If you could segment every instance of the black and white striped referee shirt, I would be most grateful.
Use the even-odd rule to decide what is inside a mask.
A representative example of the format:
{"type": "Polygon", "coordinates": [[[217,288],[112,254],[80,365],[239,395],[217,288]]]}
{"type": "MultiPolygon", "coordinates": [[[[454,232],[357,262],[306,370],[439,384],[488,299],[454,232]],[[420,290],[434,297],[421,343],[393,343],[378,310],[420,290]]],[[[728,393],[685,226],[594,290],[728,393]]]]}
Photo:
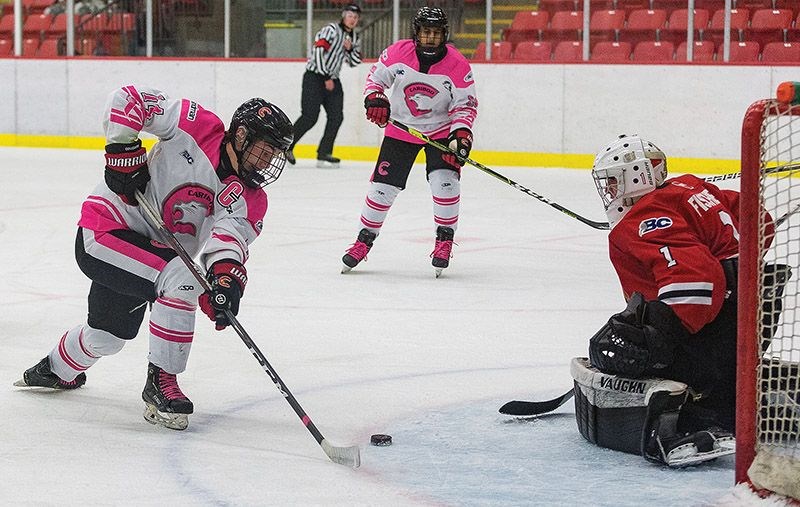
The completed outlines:
{"type": "Polygon", "coordinates": [[[310,52],[306,70],[338,80],[343,62],[347,62],[350,67],[354,67],[361,63],[361,38],[355,31],[347,33],[341,23],[330,23],[321,29],[316,35],[314,44],[310,52]],[[346,38],[350,38],[352,42],[352,51],[345,51],[343,44],[346,38]]]}

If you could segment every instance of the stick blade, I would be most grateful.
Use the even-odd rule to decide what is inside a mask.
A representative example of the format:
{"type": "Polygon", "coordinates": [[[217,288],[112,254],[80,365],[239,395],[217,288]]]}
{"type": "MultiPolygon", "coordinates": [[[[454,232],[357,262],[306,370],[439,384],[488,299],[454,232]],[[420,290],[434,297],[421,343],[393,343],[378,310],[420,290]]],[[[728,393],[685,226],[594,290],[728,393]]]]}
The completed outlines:
{"type": "Polygon", "coordinates": [[[360,454],[360,450],[358,446],[340,447],[331,445],[326,439],[323,439],[320,444],[328,457],[335,463],[347,466],[355,469],[359,467],[361,463],[360,454]]]}
{"type": "Polygon", "coordinates": [[[534,416],[551,412],[559,407],[573,397],[574,391],[571,390],[563,395],[551,400],[537,402],[535,401],[520,401],[516,400],[505,403],[499,410],[500,414],[522,417],[534,416]]]}

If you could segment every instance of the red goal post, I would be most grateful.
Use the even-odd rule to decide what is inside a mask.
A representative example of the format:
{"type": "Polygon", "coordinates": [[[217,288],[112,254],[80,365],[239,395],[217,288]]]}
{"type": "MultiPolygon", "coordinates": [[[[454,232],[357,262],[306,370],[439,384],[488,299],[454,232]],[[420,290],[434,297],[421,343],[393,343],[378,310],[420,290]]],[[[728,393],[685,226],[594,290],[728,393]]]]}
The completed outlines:
{"type": "Polygon", "coordinates": [[[737,420],[736,483],[748,482],[757,488],[800,500],[800,372],[800,298],[798,292],[800,273],[800,83],[786,82],[778,87],[777,98],[756,101],[748,109],[743,120],[741,155],[740,245],[738,295],[737,420]],[[780,277],[769,272],[768,265],[787,265],[779,271],[784,274],[792,272],[781,295],[770,289],[770,282],[780,277]],[[776,225],[774,235],[764,218],[763,209],[768,211],[776,225]],[[782,306],[779,320],[769,325],[764,323],[782,306]],[[771,245],[765,252],[762,245],[771,241],[771,245]]]}

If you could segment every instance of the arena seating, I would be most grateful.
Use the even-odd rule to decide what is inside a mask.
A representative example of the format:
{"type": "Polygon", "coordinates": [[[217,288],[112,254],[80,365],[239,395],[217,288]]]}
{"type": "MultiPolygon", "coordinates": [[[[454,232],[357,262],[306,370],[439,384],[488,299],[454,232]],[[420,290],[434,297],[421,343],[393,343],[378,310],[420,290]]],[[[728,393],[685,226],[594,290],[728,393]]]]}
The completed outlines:
{"type": "Polygon", "coordinates": [[[539,62],[550,61],[552,52],[552,44],[548,41],[523,41],[518,44],[514,50],[512,60],[519,62],[539,62]]]}
{"type": "MultiPolygon", "coordinates": [[[[710,62],[714,60],[715,50],[716,49],[714,43],[710,41],[693,41],[693,47],[692,62],[710,62]]],[[[675,53],[675,60],[678,62],[687,62],[687,42],[685,41],[679,44],[675,53]]]]}
{"type": "Polygon", "coordinates": [[[645,41],[637,44],[634,48],[631,57],[633,61],[641,63],[662,63],[674,61],[674,56],[675,48],[673,43],[668,41],[659,42],[651,41],[645,41]]]}

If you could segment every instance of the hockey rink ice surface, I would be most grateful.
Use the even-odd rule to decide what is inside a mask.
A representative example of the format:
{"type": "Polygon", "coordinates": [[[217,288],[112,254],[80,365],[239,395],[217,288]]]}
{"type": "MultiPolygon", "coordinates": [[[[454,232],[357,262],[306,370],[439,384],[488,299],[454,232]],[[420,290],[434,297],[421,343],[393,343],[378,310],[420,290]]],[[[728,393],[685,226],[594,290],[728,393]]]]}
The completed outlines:
{"type": "MultiPolygon", "coordinates": [[[[517,422],[496,412],[506,400],[547,400],[570,389],[569,359],[587,354],[588,338],[625,303],[607,254],[606,231],[595,230],[471,166],[463,169],[460,223],[450,267],[436,280],[429,256],[433,248],[432,204],[422,165],[414,166],[407,189],[400,194],[367,260],[342,276],[340,256],[355,239],[372,163],[343,163],[340,169],[316,169],[312,159],[287,167],[279,181],[268,187],[269,206],[262,235],[253,246],[247,266],[250,278],[239,315],[240,321],[325,437],[335,445],[360,445],[362,468],[355,470],[331,463],[232,328],[219,333],[201,312],[188,366],[178,381],[196,407],[185,432],[170,430],[145,423],[141,395],[147,368],[147,326],[117,355],[103,358],[87,372],[87,385],[73,392],[16,389],[11,384],[48,352],[66,330],[85,320],[89,282],[76,266],[72,249],[81,202],[102,178],[103,155],[100,151],[0,148],[5,197],[0,207],[3,283],[0,299],[0,404],[1,408],[0,503],[7,505],[196,505],[222,506],[297,505],[434,505],[438,506],[555,505],[748,505],[757,501],[733,486],[732,456],[701,467],[670,471],[640,458],[594,447],[579,436],[571,401],[549,417],[517,422]],[[390,433],[395,443],[388,448],[368,445],[373,433],[390,433]]],[[[495,167],[498,172],[592,220],[606,220],[589,171],[495,167]]]]}

